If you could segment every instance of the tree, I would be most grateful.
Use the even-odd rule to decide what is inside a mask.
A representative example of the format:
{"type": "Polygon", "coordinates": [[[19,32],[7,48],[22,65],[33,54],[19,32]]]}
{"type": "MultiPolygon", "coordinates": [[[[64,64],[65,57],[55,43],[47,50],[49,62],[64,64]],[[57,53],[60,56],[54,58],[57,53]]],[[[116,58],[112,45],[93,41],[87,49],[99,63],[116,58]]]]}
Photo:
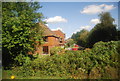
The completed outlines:
{"type": "Polygon", "coordinates": [[[76,43],[75,42],[74,40],[69,38],[69,39],[66,40],[66,47],[74,47],[72,46],[76,43]]]}
{"type": "Polygon", "coordinates": [[[116,40],[120,40],[120,30],[118,29],[117,31],[116,40]]]}
{"type": "Polygon", "coordinates": [[[91,47],[92,47],[92,45],[99,41],[101,41],[108,42],[106,41],[116,40],[116,35],[117,33],[116,26],[117,25],[113,24],[114,20],[111,16],[109,12],[101,12],[103,13],[99,14],[100,19],[100,23],[96,24],[94,28],[91,30],[89,35],[87,39],[88,43],[88,46],[91,47]]]}
{"type": "Polygon", "coordinates": [[[77,44],[81,46],[86,47],[86,41],[87,43],[86,39],[89,33],[90,32],[84,29],[80,31],[82,32],[81,33],[77,42],[77,44]]]}
{"type": "Polygon", "coordinates": [[[3,52],[3,64],[4,66],[7,65],[11,64],[14,60],[14,58],[20,54],[28,55],[27,54],[27,52],[33,50],[34,50],[34,45],[36,40],[40,42],[41,40],[42,42],[42,34],[37,35],[39,31],[41,33],[42,28],[41,30],[40,27],[38,31],[38,26],[36,26],[36,22],[43,22],[40,20],[44,17],[43,16],[42,14],[37,12],[37,10],[41,8],[40,4],[36,2],[3,2],[2,5],[2,36],[3,52]]]}
{"type": "Polygon", "coordinates": [[[81,46],[86,47],[86,41],[87,43],[86,39],[89,33],[90,32],[84,29],[80,31],[75,34],[73,34],[71,38],[75,41],[76,41],[77,44],[81,46]]]}

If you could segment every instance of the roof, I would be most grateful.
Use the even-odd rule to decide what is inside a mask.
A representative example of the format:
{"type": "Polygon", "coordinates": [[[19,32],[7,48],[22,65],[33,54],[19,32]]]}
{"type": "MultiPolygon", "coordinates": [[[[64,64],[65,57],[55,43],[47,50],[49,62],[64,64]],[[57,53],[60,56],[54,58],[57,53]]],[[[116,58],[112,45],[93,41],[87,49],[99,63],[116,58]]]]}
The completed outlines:
{"type": "Polygon", "coordinates": [[[65,37],[65,34],[60,30],[54,30],[56,31],[52,31],[58,36],[61,37],[65,37]]]}
{"type": "Polygon", "coordinates": [[[56,36],[56,34],[49,29],[45,24],[39,23],[37,24],[40,24],[38,25],[42,27],[44,31],[43,34],[45,36],[56,36]]]}
{"type": "Polygon", "coordinates": [[[53,31],[48,28],[45,24],[39,23],[38,22],[39,26],[41,26],[42,27],[44,31],[43,34],[45,36],[49,36],[62,37],[65,35],[61,30],[57,30],[53,31]]]}

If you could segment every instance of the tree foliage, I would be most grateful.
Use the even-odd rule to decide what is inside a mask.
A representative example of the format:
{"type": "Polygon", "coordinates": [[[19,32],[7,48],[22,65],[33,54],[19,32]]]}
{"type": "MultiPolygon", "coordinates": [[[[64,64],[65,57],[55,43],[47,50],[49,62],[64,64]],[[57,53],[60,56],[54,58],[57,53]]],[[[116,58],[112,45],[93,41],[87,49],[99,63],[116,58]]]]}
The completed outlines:
{"type": "Polygon", "coordinates": [[[119,40],[120,40],[120,30],[118,28],[117,33],[116,39],[119,40]]]}
{"type": "Polygon", "coordinates": [[[72,39],[68,39],[67,41],[66,39],[66,47],[73,47],[75,43],[76,42],[72,39]]]}
{"type": "Polygon", "coordinates": [[[89,33],[90,32],[84,29],[80,31],[75,34],[73,34],[71,38],[75,41],[76,41],[77,44],[84,47],[86,46],[86,41],[87,43],[86,39],[89,33]]]}
{"type": "Polygon", "coordinates": [[[117,32],[116,26],[117,25],[113,24],[114,20],[111,16],[109,12],[104,12],[99,15],[100,19],[100,23],[96,24],[94,28],[91,30],[89,35],[87,39],[88,43],[88,46],[91,47],[92,47],[93,44],[99,41],[103,41],[108,42],[106,41],[116,40],[117,32]]]}
{"type": "Polygon", "coordinates": [[[42,31],[41,33],[42,28],[41,30],[40,27],[38,31],[38,26],[36,26],[36,22],[37,22],[41,21],[42,23],[41,19],[43,18],[43,16],[42,14],[37,12],[37,10],[41,8],[40,4],[36,2],[3,2],[2,5],[2,27],[3,25],[2,31],[2,35],[3,51],[3,65],[5,64],[9,64],[7,63],[12,62],[11,59],[14,59],[17,55],[22,54],[26,54],[28,51],[33,50],[36,39],[38,41],[42,41],[42,31]],[[41,34],[37,35],[38,33],[39,31],[41,34]]]}
{"type": "Polygon", "coordinates": [[[75,34],[73,34],[71,38],[75,40],[76,41],[78,45],[85,47],[92,47],[96,42],[101,41],[107,42],[108,41],[115,40],[119,40],[120,37],[119,32],[116,28],[116,25],[114,23],[114,17],[113,19],[109,12],[103,12],[98,15],[100,18],[100,23],[96,24],[94,28],[89,32],[88,31],[83,29],[83,30],[80,31],[75,34]]]}

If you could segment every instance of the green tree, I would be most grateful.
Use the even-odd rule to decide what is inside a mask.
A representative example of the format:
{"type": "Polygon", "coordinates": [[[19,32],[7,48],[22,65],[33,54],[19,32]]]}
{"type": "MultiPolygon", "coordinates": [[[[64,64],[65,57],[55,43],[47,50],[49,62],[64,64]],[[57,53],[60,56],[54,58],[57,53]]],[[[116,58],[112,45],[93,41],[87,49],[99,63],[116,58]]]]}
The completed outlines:
{"type": "Polygon", "coordinates": [[[12,64],[14,60],[14,58],[20,54],[22,54],[27,55],[28,51],[34,50],[34,46],[36,40],[37,41],[41,42],[42,40],[42,34],[41,30],[36,24],[36,22],[42,22],[41,20],[43,17],[44,16],[40,13],[36,11],[41,8],[40,4],[36,2],[3,2],[2,5],[2,36],[3,52],[3,65],[6,66],[6,65],[11,66],[8,64],[12,64]],[[38,35],[38,32],[41,33],[41,34],[38,35]]]}
{"type": "Polygon", "coordinates": [[[120,30],[117,30],[117,34],[116,39],[119,40],[120,40],[120,30]]]}
{"type": "Polygon", "coordinates": [[[108,42],[106,41],[116,40],[117,30],[116,31],[116,26],[117,25],[113,24],[114,20],[111,16],[109,12],[101,12],[103,13],[99,14],[100,19],[100,23],[96,24],[94,28],[91,30],[89,35],[87,39],[88,43],[88,46],[90,47],[94,46],[92,45],[99,41],[103,41],[108,42]]]}
{"type": "Polygon", "coordinates": [[[72,39],[68,39],[66,40],[67,44],[66,42],[66,47],[72,47],[75,43],[76,42],[72,39]]]}
{"type": "Polygon", "coordinates": [[[78,44],[79,45],[85,47],[86,47],[86,43],[87,43],[86,39],[89,33],[90,32],[84,29],[80,31],[82,32],[81,33],[77,42],[78,44]]]}
{"type": "Polygon", "coordinates": [[[73,34],[71,38],[75,41],[76,41],[77,44],[81,46],[86,47],[86,41],[87,43],[86,39],[89,33],[90,32],[84,29],[80,31],[75,34],[73,34]]]}

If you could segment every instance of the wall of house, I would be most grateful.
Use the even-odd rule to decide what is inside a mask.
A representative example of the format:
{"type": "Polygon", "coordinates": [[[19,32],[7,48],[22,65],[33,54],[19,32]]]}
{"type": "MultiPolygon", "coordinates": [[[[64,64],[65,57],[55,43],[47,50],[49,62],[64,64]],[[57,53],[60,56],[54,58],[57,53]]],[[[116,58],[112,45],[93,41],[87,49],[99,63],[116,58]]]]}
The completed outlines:
{"type": "Polygon", "coordinates": [[[56,32],[57,36],[59,36],[59,37],[60,38],[54,36],[47,36],[47,41],[42,45],[36,46],[36,49],[35,54],[42,54],[46,52],[43,52],[43,47],[48,46],[46,47],[49,47],[44,50],[48,49],[48,54],[50,54],[50,49],[55,46],[63,46],[65,42],[64,40],[65,38],[65,34],[60,31],[58,31],[56,32]],[[62,43],[60,43],[60,39],[58,39],[61,38],[62,38],[62,43]]]}
{"type": "Polygon", "coordinates": [[[51,36],[49,37],[48,38],[48,42],[44,42],[46,43],[42,45],[44,46],[58,46],[59,45],[59,41],[58,38],[51,36]]]}
{"type": "Polygon", "coordinates": [[[46,42],[42,45],[37,45],[36,48],[35,54],[43,54],[44,52],[43,53],[43,48],[44,46],[48,46],[48,54],[50,54],[50,49],[55,46],[59,46],[59,39],[58,38],[53,36],[46,37],[48,38],[47,41],[49,42],[46,42]]]}
{"type": "MultiPolygon", "coordinates": [[[[43,54],[44,52],[43,51],[43,47],[48,46],[48,54],[50,54],[50,50],[51,48],[56,46],[60,46],[60,43],[59,38],[53,36],[49,36],[48,38],[47,36],[47,42],[46,42],[42,45],[36,45],[36,49],[34,53],[35,54],[43,54]]],[[[64,39],[62,39],[63,42],[61,43],[64,43],[64,39]]]]}
{"type": "MultiPolygon", "coordinates": [[[[65,34],[60,30],[54,31],[50,30],[47,26],[41,23],[39,23],[40,27],[43,27],[44,31],[44,35],[48,38],[46,42],[42,45],[38,45],[34,47],[36,47],[36,49],[34,53],[35,54],[43,54],[43,47],[47,49],[44,50],[48,49],[48,54],[49,52],[50,54],[50,49],[55,46],[64,46],[65,40],[64,42],[65,38],[65,34]],[[60,37],[62,40],[62,41],[60,44],[60,37]],[[56,35],[57,37],[55,37],[56,35]],[[59,38],[57,38],[58,36],[59,38]],[[51,35],[52,35],[52,36],[51,37],[51,35]],[[48,45],[48,48],[47,47],[48,45]]],[[[45,37],[45,39],[46,39],[46,38],[45,37]]]]}
{"type": "Polygon", "coordinates": [[[52,31],[56,33],[55,34],[61,38],[62,38],[62,43],[65,43],[64,39],[65,41],[65,34],[59,30],[55,31],[52,31]]]}

